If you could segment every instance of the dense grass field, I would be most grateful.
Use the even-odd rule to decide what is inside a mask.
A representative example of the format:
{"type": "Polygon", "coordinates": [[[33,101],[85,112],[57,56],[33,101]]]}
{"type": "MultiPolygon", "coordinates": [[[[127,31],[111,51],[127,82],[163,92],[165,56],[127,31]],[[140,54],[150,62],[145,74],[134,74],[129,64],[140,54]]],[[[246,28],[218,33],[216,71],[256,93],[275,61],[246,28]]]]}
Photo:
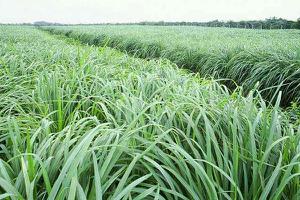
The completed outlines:
{"type": "Polygon", "coordinates": [[[129,26],[111,25],[109,26],[69,26],[43,27],[53,33],[65,35],[81,41],[85,43],[101,46],[109,46],[142,58],[166,58],[180,66],[191,70],[198,73],[203,77],[207,76],[211,76],[218,79],[227,79],[223,82],[231,89],[235,89],[236,85],[243,85],[246,94],[255,87],[258,88],[265,99],[274,103],[279,90],[283,92],[281,106],[289,106],[291,102],[300,102],[300,30],[259,30],[219,28],[192,27],[186,26],[181,27],[177,26],[141,26],[133,25],[129,26]]]}
{"type": "MultiPolygon", "coordinates": [[[[252,90],[245,96],[241,87],[231,91],[214,79],[198,76],[178,67],[166,59],[148,60],[135,58],[110,48],[85,45],[67,37],[52,35],[32,27],[0,26],[0,199],[20,200],[25,199],[178,199],[300,199],[300,126],[290,121],[290,115],[279,106],[281,94],[276,95],[276,102],[273,107],[267,103],[256,90],[252,90]]],[[[297,45],[286,35],[286,52],[290,52],[289,62],[294,62],[293,47],[297,45]]]]}

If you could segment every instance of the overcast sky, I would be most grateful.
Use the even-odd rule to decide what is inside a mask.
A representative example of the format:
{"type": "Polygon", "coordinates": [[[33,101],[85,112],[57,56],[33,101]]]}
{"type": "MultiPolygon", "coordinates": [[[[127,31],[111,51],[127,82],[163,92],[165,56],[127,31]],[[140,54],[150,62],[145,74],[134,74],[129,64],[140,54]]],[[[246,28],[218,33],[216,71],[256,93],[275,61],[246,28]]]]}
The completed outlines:
{"type": "Polygon", "coordinates": [[[294,20],[300,17],[300,0],[0,0],[0,23],[8,23],[31,22],[43,20],[52,22],[71,23],[124,22],[157,21],[207,21],[216,19],[223,20],[237,20],[264,19],[273,16],[294,20]]]}

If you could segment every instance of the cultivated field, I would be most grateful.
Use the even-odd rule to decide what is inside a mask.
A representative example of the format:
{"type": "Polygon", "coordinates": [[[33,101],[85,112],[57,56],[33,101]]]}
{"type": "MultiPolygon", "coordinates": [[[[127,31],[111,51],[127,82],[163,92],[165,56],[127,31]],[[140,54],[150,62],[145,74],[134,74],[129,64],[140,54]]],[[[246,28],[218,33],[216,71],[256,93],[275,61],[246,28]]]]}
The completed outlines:
{"type": "MultiPolygon", "coordinates": [[[[190,63],[198,63],[195,67],[203,73],[207,74],[215,72],[211,67],[220,70],[220,74],[232,72],[237,79],[243,75],[242,70],[234,71],[233,66],[245,67],[245,82],[249,94],[245,95],[242,88],[231,91],[213,79],[194,75],[165,59],[152,60],[136,58],[114,49],[84,45],[78,40],[95,44],[106,44],[128,51],[125,41],[130,41],[135,31],[117,40],[113,39],[120,30],[130,30],[124,26],[119,29],[108,28],[105,34],[111,34],[110,39],[103,42],[99,27],[90,27],[91,31],[81,27],[54,28],[58,30],[77,29],[65,34],[73,39],[39,30],[33,27],[0,26],[0,199],[20,200],[25,199],[174,199],[300,199],[300,126],[290,119],[290,113],[280,107],[280,95],[274,95],[275,103],[271,106],[260,96],[260,92],[250,90],[251,84],[259,80],[267,87],[274,86],[287,77],[293,87],[284,86],[284,95],[290,94],[294,97],[299,94],[299,80],[294,77],[299,75],[299,61],[295,52],[300,40],[292,38],[299,32],[274,31],[270,32],[235,30],[219,29],[224,32],[217,44],[209,40],[204,44],[183,42],[162,38],[178,28],[166,28],[166,32],[157,35],[166,54],[184,62],[188,58],[182,57],[185,51],[172,52],[173,44],[178,43],[178,48],[185,50],[187,46],[197,45],[202,58],[213,52],[202,65],[195,60],[190,63]],[[231,38],[233,33],[244,43],[245,47],[236,39],[230,40],[230,46],[226,38],[231,38]],[[256,43],[257,49],[252,46],[252,32],[257,38],[256,43]],[[241,55],[241,62],[232,59],[241,55]],[[233,51],[233,57],[226,58],[233,51]]],[[[145,38],[137,35],[133,43],[133,53],[141,47],[135,48],[135,42],[152,41],[149,34],[155,33],[153,27],[144,27],[145,38]]],[[[204,41],[206,36],[218,39],[218,34],[210,34],[216,29],[203,29],[198,39],[204,41]]],[[[186,30],[187,40],[194,33],[186,30]]],[[[143,57],[151,58],[147,52],[143,57]]],[[[189,30],[199,30],[190,26],[189,30]]]]}
{"type": "Polygon", "coordinates": [[[300,100],[300,30],[260,30],[215,28],[193,27],[186,26],[180,27],[176,26],[172,27],[154,26],[109,26],[61,26],[48,28],[52,33],[63,34],[89,44],[101,46],[109,46],[142,58],[166,58],[180,66],[191,70],[200,74],[201,77],[210,76],[220,79],[230,79],[224,82],[228,88],[234,89],[238,85],[243,85],[246,94],[256,86],[261,92],[261,93],[266,100],[274,102],[279,90],[283,92],[281,106],[289,106],[292,101],[296,102],[300,100]]]}

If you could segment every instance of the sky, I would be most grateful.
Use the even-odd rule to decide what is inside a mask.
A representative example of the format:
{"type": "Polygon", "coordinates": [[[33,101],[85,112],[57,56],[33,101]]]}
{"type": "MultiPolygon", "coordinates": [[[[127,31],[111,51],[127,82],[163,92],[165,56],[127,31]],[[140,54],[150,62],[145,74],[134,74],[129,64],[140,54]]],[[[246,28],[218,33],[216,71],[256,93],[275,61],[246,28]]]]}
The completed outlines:
{"type": "Polygon", "coordinates": [[[242,20],[263,19],[275,16],[291,20],[295,20],[300,17],[300,0],[0,0],[0,23],[17,23],[43,21],[65,23],[116,23],[150,21],[196,21],[203,22],[217,19],[226,21],[231,20],[237,21],[242,20]]]}

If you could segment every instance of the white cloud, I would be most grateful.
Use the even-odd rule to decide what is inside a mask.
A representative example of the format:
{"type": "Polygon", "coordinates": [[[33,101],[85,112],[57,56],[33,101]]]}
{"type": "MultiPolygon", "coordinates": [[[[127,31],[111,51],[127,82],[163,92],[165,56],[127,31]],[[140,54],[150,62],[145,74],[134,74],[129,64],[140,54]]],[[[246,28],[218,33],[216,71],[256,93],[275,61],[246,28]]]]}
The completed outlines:
{"type": "Polygon", "coordinates": [[[86,23],[109,22],[126,22],[149,21],[205,21],[217,19],[224,20],[236,20],[259,19],[264,19],[268,17],[275,16],[295,20],[300,16],[300,0],[0,0],[0,23],[31,22],[42,20],[54,22],[71,23],[86,23]]]}

